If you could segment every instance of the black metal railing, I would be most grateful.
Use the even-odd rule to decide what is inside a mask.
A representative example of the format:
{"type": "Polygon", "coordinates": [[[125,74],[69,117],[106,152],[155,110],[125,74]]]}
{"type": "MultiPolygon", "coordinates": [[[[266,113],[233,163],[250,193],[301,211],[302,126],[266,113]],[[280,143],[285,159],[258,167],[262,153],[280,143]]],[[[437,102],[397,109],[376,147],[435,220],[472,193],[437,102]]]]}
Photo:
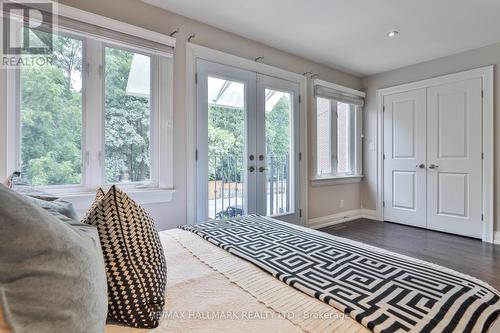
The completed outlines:
{"type": "MultiPolygon", "coordinates": [[[[239,159],[233,157],[223,158],[212,155],[209,159],[209,180],[208,189],[209,211],[209,217],[217,219],[234,217],[247,214],[246,199],[246,190],[245,186],[246,170],[244,163],[239,159]]],[[[271,215],[282,214],[290,211],[291,204],[290,163],[289,154],[278,156],[268,156],[267,160],[266,183],[266,189],[267,215],[271,215]]],[[[260,175],[259,169],[254,170],[260,175]]]]}

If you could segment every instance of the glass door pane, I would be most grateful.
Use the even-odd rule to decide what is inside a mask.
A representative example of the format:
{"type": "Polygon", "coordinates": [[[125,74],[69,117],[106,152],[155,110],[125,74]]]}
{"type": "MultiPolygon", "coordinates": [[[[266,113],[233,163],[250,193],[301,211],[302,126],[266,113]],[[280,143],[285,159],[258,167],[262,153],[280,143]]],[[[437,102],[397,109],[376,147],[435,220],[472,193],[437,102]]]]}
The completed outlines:
{"type": "Polygon", "coordinates": [[[256,73],[199,59],[197,63],[198,82],[197,87],[197,143],[196,180],[197,184],[196,199],[197,212],[195,221],[199,223],[211,219],[225,219],[256,213],[256,138],[256,94],[256,73]]]}
{"type": "Polygon", "coordinates": [[[257,187],[256,191],[257,203],[257,214],[269,216],[293,223],[299,223],[300,219],[297,206],[299,196],[297,185],[299,173],[298,151],[299,143],[299,127],[298,121],[299,105],[298,101],[299,89],[298,84],[268,76],[258,75],[257,96],[257,107],[256,142],[258,154],[257,169],[257,187]]]}
{"type": "Polygon", "coordinates": [[[292,97],[291,93],[266,88],[264,93],[265,97],[265,101],[266,159],[267,163],[266,192],[267,208],[266,215],[281,215],[293,212],[293,195],[292,191],[293,187],[291,176],[291,156],[293,155],[292,146],[292,97]]]}
{"type": "Polygon", "coordinates": [[[207,80],[208,104],[208,217],[212,219],[225,219],[240,216],[246,214],[245,163],[246,134],[245,89],[244,83],[209,75],[207,80]]]}

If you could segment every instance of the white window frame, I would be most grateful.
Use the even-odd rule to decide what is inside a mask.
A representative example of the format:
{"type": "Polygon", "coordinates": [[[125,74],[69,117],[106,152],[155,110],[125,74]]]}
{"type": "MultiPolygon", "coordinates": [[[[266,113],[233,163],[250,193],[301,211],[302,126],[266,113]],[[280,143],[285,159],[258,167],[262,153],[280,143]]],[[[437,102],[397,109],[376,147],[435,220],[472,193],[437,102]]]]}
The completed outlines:
{"type": "MultiPolygon", "coordinates": [[[[173,56],[161,55],[154,51],[126,44],[100,40],[92,36],[82,35],[59,27],[56,34],[83,40],[82,52],[83,56],[82,73],[82,179],[79,185],[64,185],[44,186],[40,188],[72,202],[77,210],[87,209],[94,197],[97,187],[109,188],[112,184],[105,184],[104,147],[104,115],[105,109],[104,92],[105,72],[104,67],[105,47],[109,46],[151,56],[151,116],[150,135],[151,181],[139,183],[121,183],[117,184],[141,204],[165,202],[171,201],[174,192],[173,183],[173,129],[172,125],[173,95],[173,56]],[[102,119],[98,122],[92,122],[88,119],[102,119]]],[[[5,113],[7,117],[5,175],[20,169],[21,163],[20,75],[20,69],[5,69],[4,83],[7,100],[5,106],[5,113]]]]}
{"type": "MultiPolygon", "coordinates": [[[[342,173],[337,173],[337,112],[337,101],[333,99],[329,99],[330,105],[330,117],[331,121],[330,128],[330,148],[332,173],[319,175],[317,161],[318,150],[317,133],[317,99],[322,96],[314,96],[312,108],[313,107],[311,126],[313,134],[312,137],[312,162],[311,175],[310,179],[312,186],[319,186],[343,184],[360,182],[363,177],[362,170],[363,127],[363,112],[361,106],[357,106],[354,115],[355,119],[350,124],[349,132],[355,131],[353,137],[355,142],[351,142],[349,154],[349,161],[354,164],[353,168],[354,172],[352,174],[342,173]]],[[[357,97],[365,98],[366,93],[325,81],[317,79],[313,81],[313,87],[320,86],[336,91],[340,93],[357,97]]]]}

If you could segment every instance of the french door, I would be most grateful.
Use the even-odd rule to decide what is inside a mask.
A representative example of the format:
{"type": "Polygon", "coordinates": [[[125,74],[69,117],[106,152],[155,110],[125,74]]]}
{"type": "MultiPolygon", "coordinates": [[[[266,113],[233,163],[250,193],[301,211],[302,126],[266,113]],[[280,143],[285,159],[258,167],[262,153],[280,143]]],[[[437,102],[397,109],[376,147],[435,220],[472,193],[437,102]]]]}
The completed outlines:
{"type": "Polygon", "coordinates": [[[226,219],[251,214],[270,216],[294,223],[299,223],[298,206],[299,195],[297,186],[299,174],[298,152],[299,142],[299,87],[296,83],[237,68],[197,59],[197,221],[202,222],[208,219],[226,219]]]}
{"type": "Polygon", "coordinates": [[[390,221],[477,238],[482,237],[482,99],[481,95],[482,87],[481,78],[475,78],[384,96],[384,219],[390,221]]]}

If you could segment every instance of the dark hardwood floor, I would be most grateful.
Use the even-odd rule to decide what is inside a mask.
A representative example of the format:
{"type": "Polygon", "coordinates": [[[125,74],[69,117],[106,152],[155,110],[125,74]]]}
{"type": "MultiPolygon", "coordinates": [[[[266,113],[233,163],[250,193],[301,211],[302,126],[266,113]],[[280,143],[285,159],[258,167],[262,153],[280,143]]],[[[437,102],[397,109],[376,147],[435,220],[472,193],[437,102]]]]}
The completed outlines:
{"type": "Polygon", "coordinates": [[[360,219],[321,229],[321,231],[338,236],[351,239],[381,248],[444,266],[478,278],[490,284],[500,291],[500,245],[487,244],[479,240],[438,232],[408,226],[387,222],[383,222],[364,219],[360,219]]]}

